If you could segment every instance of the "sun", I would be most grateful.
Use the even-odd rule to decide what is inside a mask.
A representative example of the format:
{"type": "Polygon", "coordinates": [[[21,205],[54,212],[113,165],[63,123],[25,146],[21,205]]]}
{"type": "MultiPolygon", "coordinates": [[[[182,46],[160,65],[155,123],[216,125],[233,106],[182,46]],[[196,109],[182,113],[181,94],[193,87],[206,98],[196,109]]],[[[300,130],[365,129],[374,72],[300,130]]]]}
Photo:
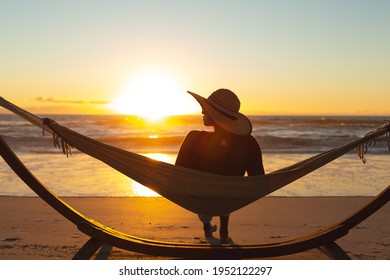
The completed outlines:
{"type": "Polygon", "coordinates": [[[154,70],[147,70],[139,73],[131,77],[125,84],[118,97],[114,99],[110,107],[118,113],[123,114],[140,116],[152,120],[158,120],[168,116],[186,114],[191,114],[199,110],[199,106],[194,102],[193,98],[186,93],[186,89],[180,85],[173,76],[166,72],[154,70]]]}

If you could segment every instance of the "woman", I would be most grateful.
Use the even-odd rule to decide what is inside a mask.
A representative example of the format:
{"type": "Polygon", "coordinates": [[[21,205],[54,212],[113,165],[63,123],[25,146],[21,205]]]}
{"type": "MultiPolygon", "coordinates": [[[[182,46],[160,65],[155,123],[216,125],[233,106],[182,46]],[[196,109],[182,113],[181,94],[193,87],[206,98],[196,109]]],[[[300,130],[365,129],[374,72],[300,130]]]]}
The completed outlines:
{"type": "MultiPolygon", "coordinates": [[[[251,134],[252,126],[248,118],[239,112],[240,106],[240,102],[237,96],[231,91],[227,89],[219,89],[214,92],[206,99],[192,92],[188,92],[198,101],[202,108],[203,120],[205,126],[210,126],[214,127],[214,132],[198,131],[192,131],[188,133],[180,148],[176,162],[176,165],[220,175],[234,176],[255,175],[260,175],[264,174],[261,149],[256,140],[251,134]]],[[[228,233],[229,212],[224,215],[220,216],[220,243],[231,243],[228,233]]],[[[217,229],[216,225],[211,225],[212,216],[198,215],[203,224],[204,233],[206,237],[212,237],[212,233],[217,229]]]]}

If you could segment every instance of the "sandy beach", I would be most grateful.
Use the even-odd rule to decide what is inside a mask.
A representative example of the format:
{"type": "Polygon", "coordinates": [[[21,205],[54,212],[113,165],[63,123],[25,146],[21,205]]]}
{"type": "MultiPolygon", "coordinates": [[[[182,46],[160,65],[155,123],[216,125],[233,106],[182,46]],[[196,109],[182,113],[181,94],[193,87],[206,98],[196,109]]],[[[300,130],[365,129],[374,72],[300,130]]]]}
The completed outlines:
{"type": "MultiPolygon", "coordinates": [[[[267,197],[231,214],[230,234],[235,244],[255,244],[279,241],[301,236],[333,223],[349,215],[369,201],[369,197],[309,197],[303,198],[267,197]]],[[[65,260],[70,259],[87,240],[87,236],[77,230],[76,226],[64,218],[38,197],[0,197],[0,260],[51,260],[56,259],[65,260]]],[[[168,241],[191,243],[205,243],[202,228],[195,215],[162,198],[150,197],[152,198],[64,198],[68,203],[85,215],[111,227],[139,237],[168,241]]],[[[376,260],[390,260],[390,205],[388,204],[373,215],[353,229],[348,235],[336,241],[353,259],[376,260]]],[[[124,251],[116,248],[105,248],[93,258],[102,259],[162,259],[162,258],[124,251]]],[[[328,258],[315,249],[301,253],[282,257],[277,259],[315,260],[328,258]]],[[[219,223],[218,219],[214,218],[214,222],[219,223]]]]}

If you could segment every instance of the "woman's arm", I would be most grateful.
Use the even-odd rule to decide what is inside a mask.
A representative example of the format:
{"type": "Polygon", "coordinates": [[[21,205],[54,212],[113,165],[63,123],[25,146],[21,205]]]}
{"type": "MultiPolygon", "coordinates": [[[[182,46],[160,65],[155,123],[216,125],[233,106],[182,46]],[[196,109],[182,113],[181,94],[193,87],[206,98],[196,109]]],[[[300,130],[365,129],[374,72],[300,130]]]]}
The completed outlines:
{"type": "Polygon", "coordinates": [[[198,131],[190,131],[185,138],[179,150],[175,165],[181,166],[189,168],[193,168],[194,164],[194,160],[193,153],[194,153],[196,149],[195,148],[199,138],[200,132],[198,131]]]}
{"type": "Polygon", "coordinates": [[[247,157],[247,172],[249,176],[258,175],[264,175],[265,173],[263,164],[262,155],[261,149],[256,139],[252,136],[251,136],[248,144],[247,157]]]}

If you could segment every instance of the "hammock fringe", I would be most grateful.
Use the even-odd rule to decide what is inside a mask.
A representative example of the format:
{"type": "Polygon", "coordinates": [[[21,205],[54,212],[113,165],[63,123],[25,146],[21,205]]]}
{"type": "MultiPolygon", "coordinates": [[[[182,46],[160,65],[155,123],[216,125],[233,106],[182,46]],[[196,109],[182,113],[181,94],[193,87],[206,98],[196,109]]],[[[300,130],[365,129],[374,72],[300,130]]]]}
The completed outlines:
{"type": "MultiPolygon", "coordinates": [[[[65,154],[68,157],[72,155],[72,148],[75,148],[67,142],[58,134],[56,132],[52,131],[53,146],[56,148],[60,149],[64,155],[65,154]]],[[[50,128],[50,124],[55,122],[54,120],[47,118],[42,118],[43,128],[43,135],[45,135],[45,130],[48,130],[45,128],[50,128]]]]}
{"type": "Polygon", "coordinates": [[[387,138],[388,149],[390,152],[390,132],[389,130],[386,134],[387,138]]]}
{"type": "Polygon", "coordinates": [[[62,138],[57,134],[55,133],[53,133],[53,137],[54,147],[58,148],[58,149],[62,150],[62,153],[66,155],[68,157],[72,155],[72,148],[75,148],[68,143],[62,138]]]}
{"type": "MultiPolygon", "coordinates": [[[[358,146],[353,149],[357,154],[360,160],[362,160],[362,161],[364,165],[367,161],[365,157],[365,156],[368,152],[368,147],[373,146],[371,145],[375,146],[377,142],[376,138],[372,139],[371,139],[364,143],[358,146]]],[[[368,136],[384,128],[390,124],[390,121],[386,121],[386,123],[374,130],[366,134],[365,136],[368,136]]],[[[386,131],[386,140],[388,148],[389,152],[390,150],[390,131],[386,131]]],[[[351,137],[349,141],[349,143],[351,143],[359,139],[351,137]]]]}

